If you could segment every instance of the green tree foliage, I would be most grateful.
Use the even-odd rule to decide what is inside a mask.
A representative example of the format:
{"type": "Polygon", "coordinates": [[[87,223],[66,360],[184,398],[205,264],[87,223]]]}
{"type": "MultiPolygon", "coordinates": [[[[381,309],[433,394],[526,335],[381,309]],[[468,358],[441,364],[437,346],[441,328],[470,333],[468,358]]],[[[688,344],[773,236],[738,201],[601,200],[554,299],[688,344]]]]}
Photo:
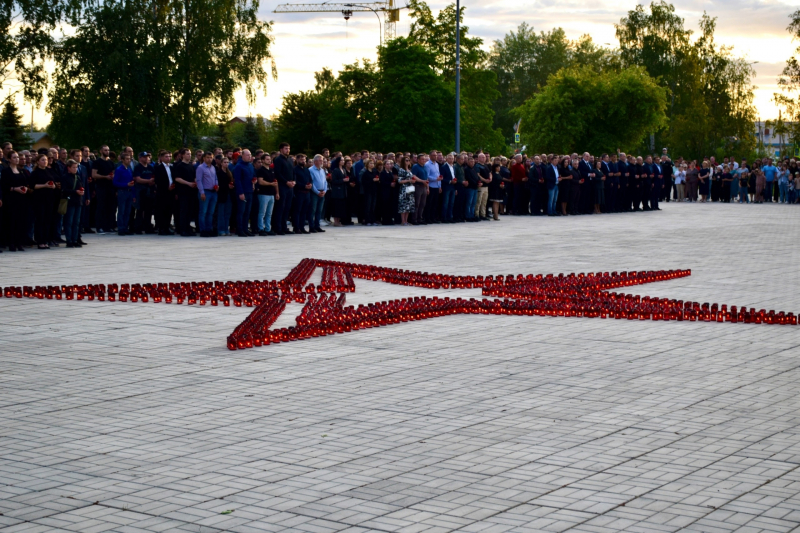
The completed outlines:
{"type": "Polygon", "coordinates": [[[381,83],[377,92],[378,106],[380,147],[385,150],[396,149],[418,151],[426,151],[434,148],[445,149],[453,143],[454,98],[448,86],[434,70],[436,56],[408,39],[398,38],[388,43],[381,51],[379,58],[381,73],[381,83]]]}
{"type": "Polygon", "coordinates": [[[665,123],[666,91],[640,67],[631,67],[616,73],[597,74],[593,68],[586,66],[562,69],[549,78],[544,88],[513,111],[522,117],[521,132],[533,152],[569,153],[577,150],[595,153],[609,152],[618,148],[628,150],[638,146],[649,133],[661,127],[665,123]]]}
{"type": "Polygon", "coordinates": [[[254,103],[257,91],[265,89],[270,68],[271,24],[257,19],[258,0],[156,0],[90,1],[81,13],[70,20],[77,32],[61,40],[55,50],[56,72],[48,109],[52,113],[51,133],[61,144],[132,144],[145,147],[186,145],[199,139],[198,134],[217,117],[229,113],[234,103],[234,92],[243,87],[249,102],[254,103]]]}
{"type": "MultiPolygon", "coordinates": [[[[781,75],[778,79],[778,84],[781,92],[774,94],[773,99],[777,105],[781,107],[783,112],[781,119],[783,123],[781,128],[790,141],[796,145],[800,145],[800,99],[798,95],[800,91],[800,46],[798,46],[793,56],[788,59],[781,75]]],[[[800,9],[790,15],[791,22],[787,28],[793,40],[800,40],[800,9]]]]}
{"type": "Polygon", "coordinates": [[[692,32],[684,28],[684,20],[675,14],[674,6],[662,0],[650,3],[649,10],[640,4],[615,26],[620,45],[620,55],[624,64],[641,66],[663,86],[668,89],[667,127],[654,132],[657,146],[669,146],[672,152],[694,157],[715,154],[719,151],[731,154],[746,155],[754,146],[754,127],[755,113],[752,82],[755,72],[743,59],[734,57],[731,48],[716,45],[714,38],[717,20],[704,14],[700,21],[699,36],[692,42],[692,32]]]}
{"type": "Polygon", "coordinates": [[[3,107],[2,114],[0,114],[0,142],[11,142],[13,146],[16,150],[24,149],[29,147],[31,143],[29,138],[25,132],[22,123],[22,118],[13,100],[8,100],[3,107]]]}
{"type": "Polygon", "coordinates": [[[54,44],[53,32],[66,15],[71,13],[80,7],[80,0],[3,0],[0,4],[0,92],[6,95],[2,103],[12,98],[21,91],[27,100],[39,103],[47,86],[48,78],[45,68],[45,62],[51,55],[54,44]]]}
{"type": "Polygon", "coordinates": [[[494,102],[495,120],[494,125],[500,128],[507,141],[511,142],[513,138],[513,126],[519,118],[512,111],[543,88],[549,77],[565,67],[578,66],[590,66],[598,72],[619,70],[620,60],[611,50],[596,45],[588,35],[574,41],[569,40],[561,27],[537,34],[534,28],[523,22],[516,30],[505,35],[503,39],[494,42],[488,58],[489,67],[497,76],[500,95],[494,102]]]}

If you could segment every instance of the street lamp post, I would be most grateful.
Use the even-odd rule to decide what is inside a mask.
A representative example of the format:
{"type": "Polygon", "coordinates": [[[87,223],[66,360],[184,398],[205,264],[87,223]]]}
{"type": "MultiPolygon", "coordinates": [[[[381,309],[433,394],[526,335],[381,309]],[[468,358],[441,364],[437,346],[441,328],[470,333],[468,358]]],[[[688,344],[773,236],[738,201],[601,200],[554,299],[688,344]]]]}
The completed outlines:
{"type": "Polygon", "coordinates": [[[460,0],[456,0],[456,56],[455,65],[456,83],[455,87],[456,92],[455,113],[455,150],[456,154],[460,153],[460,67],[461,69],[460,60],[460,0]]]}

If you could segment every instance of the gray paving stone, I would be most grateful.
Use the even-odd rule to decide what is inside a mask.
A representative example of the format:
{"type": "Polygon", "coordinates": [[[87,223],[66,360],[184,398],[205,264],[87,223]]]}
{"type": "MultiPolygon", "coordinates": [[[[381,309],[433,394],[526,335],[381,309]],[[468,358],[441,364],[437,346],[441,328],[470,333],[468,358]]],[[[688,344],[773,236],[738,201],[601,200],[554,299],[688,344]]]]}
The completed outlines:
{"type": "MultiPolygon", "coordinates": [[[[224,339],[251,309],[146,304],[0,299],[0,515],[2,531],[159,532],[423,532],[640,531],[789,531],[800,527],[800,329],[783,326],[472,315],[453,316],[235,352],[226,350],[224,339]]],[[[692,277],[625,289],[629,293],[798,312],[800,299],[793,276],[800,258],[794,233],[777,229],[800,220],[796,206],[669,205],[659,213],[540,220],[506,216],[500,223],[420,228],[333,228],[324,235],[267,239],[176,239],[87,235],[88,248],[1,255],[0,285],[250,279],[280,279],[305,256],[433,272],[468,274],[547,273],[692,268],[692,277]]],[[[414,295],[480,296],[480,290],[437,291],[356,280],[357,292],[346,296],[351,305],[414,295]]],[[[289,326],[301,306],[292,305],[282,323],[289,326]]]]}

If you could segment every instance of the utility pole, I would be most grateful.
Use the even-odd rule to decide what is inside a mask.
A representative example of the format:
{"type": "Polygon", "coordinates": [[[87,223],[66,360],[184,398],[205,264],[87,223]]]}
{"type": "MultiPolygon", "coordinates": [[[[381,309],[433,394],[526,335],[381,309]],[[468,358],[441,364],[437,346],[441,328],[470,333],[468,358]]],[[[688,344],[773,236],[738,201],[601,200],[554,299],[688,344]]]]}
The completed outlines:
{"type": "Polygon", "coordinates": [[[456,154],[460,153],[460,71],[461,67],[460,62],[460,0],[456,0],[456,62],[455,66],[456,72],[456,86],[455,119],[455,150],[456,154]]]}

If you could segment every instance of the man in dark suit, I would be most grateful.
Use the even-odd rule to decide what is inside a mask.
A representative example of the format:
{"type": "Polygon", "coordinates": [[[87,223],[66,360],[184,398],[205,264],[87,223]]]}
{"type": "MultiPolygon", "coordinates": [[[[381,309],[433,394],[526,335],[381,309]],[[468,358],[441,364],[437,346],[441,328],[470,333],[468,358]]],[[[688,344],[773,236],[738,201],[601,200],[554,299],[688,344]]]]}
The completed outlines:
{"type": "Polygon", "coordinates": [[[642,206],[642,211],[647,211],[651,210],[650,206],[656,169],[653,166],[651,156],[647,156],[642,166],[641,185],[640,189],[642,206]]]}
{"type": "Polygon", "coordinates": [[[442,178],[441,185],[442,193],[442,202],[441,221],[444,223],[453,223],[453,211],[456,194],[456,180],[454,162],[454,153],[449,153],[443,162],[439,163],[439,173],[442,178]]]}
{"type": "Polygon", "coordinates": [[[159,235],[174,235],[170,228],[170,222],[172,218],[175,198],[173,179],[170,166],[171,154],[168,150],[160,150],[158,158],[158,163],[155,168],[154,173],[156,192],[156,210],[155,214],[156,220],[156,227],[159,235]]]}
{"type": "Polygon", "coordinates": [[[548,193],[547,216],[559,216],[556,209],[558,194],[558,170],[557,166],[559,157],[553,154],[550,158],[550,164],[545,167],[544,179],[548,193]]]}
{"type": "Polygon", "coordinates": [[[619,176],[619,189],[617,210],[620,212],[628,212],[631,208],[630,194],[629,190],[630,178],[629,174],[630,170],[627,160],[626,154],[621,152],[618,157],[617,168],[619,176]]]}
{"type": "Polygon", "coordinates": [[[590,156],[588,152],[584,152],[578,167],[579,172],[584,182],[581,188],[581,212],[588,214],[594,213],[594,197],[595,195],[593,181],[595,177],[595,171],[590,160],[590,156]]]}
{"type": "Polygon", "coordinates": [[[528,171],[528,179],[527,183],[529,194],[530,212],[531,216],[543,216],[542,207],[543,203],[541,190],[544,186],[544,170],[541,159],[538,155],[533,157],[533,161],[528,171]]]}
{"type": "Polygon", "coordinates": [[[650,165],[653,175],[650,203],[651,210],[660,210],[659,205],[659,199],[661,198],[663,186],[663,171],[658,161],[651,161],[650,165]]]}
{"type": "Polygon", "coordinates": [[[278,182],[280,199],[276,203],[273,214],[273,221],[274,231],[279,235],[283,235],[288,234],[288,222],[293,201],[295,184],[294,177],[293,165],[289,157],[290,145],[284,142],[279,145],[279,155],[274,158],[273,163],[275,175],[278,182]]]}

